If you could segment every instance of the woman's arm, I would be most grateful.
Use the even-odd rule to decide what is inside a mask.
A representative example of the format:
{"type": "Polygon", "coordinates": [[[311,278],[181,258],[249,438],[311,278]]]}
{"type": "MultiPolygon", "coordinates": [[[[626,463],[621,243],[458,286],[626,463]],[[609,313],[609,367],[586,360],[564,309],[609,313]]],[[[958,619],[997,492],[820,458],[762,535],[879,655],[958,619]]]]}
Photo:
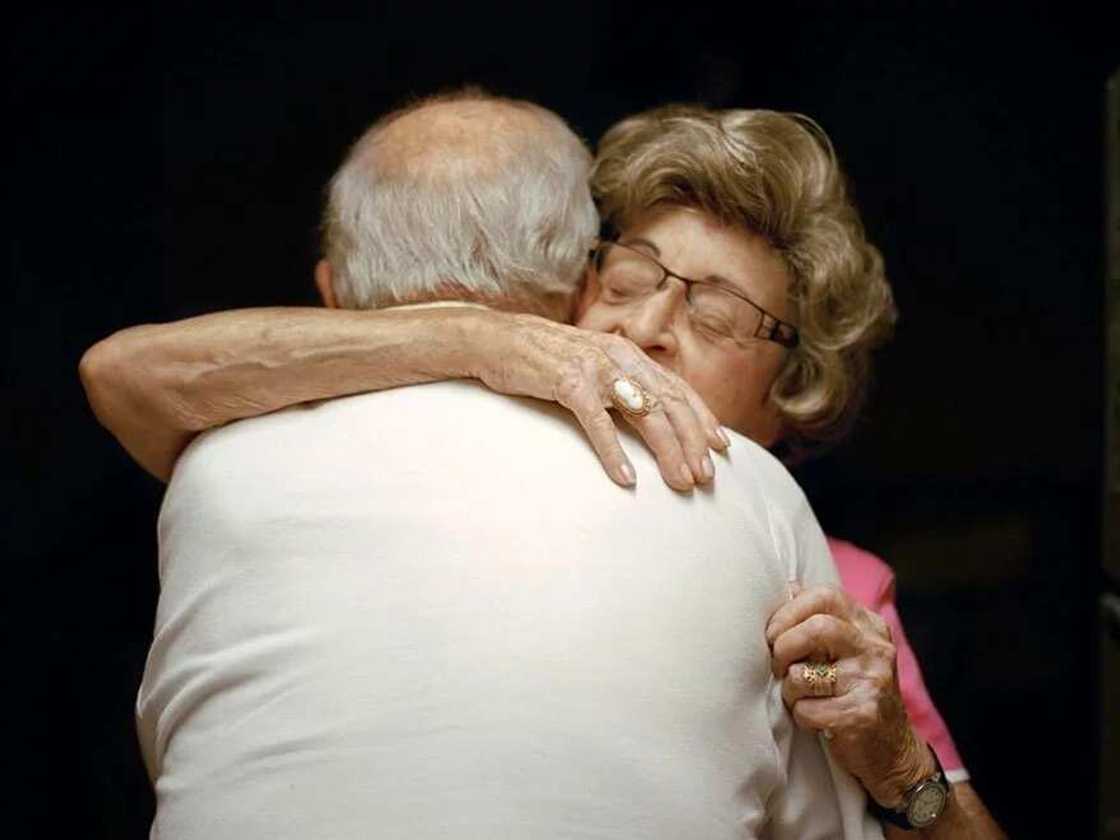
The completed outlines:
{"type": "Polygon", "coordinates": [[[454,352],[456,332],[464,327],[456,312],[442,318],[444,339],[426,334],[424,341],[415,340],[429,317],[426,312],[376,313],[309,308],[266,308],[216,313],[168,324],[144,325],[120,331],[88,349],[80,363],[80,375],[96,417],[146,470],[166,482],[179,455],[195,434],[218,425],[307,401],[454,376],[467,363],[463,353],[454,352]],[[408,373],[395,372],[404,363],[408,373]]]}
{"type": "MultiPolygon", "coordinates": [[[[782,678],[783,697],[799,727],[829,733],[831,755],[863,784],[871,797],[886,808],[898,807],[908,789],[930,775],[937,769],[925,741],[912,724],[898,684],[897,651],[887,622],[838,588],[822,586],[799,592],[774,613],[766,632],[773,651],[775,675],[782,678]],[[836,662],[838,678],[833,696],[816,696],[805,675],[804,662],[818,660],[836,662]]],[[[953,784],[951,802],[933,826],[918,832],[903,832],[887,827],[890,838],[919,837],[935,840],[958,837],[962,840],[996,840],[1005,836],[969,784],[953,784]]]]}
{"type": "Polygon", "coordinates": [[[622,485],[632,484],[635,478],[608,413],[611,383],[620,376],[633,377],[660,400],[657,408],[644,417],[627,417],[654,452],[666,482],[680,490],[711,477],[707,448],[724,449],[726,444],[717,420],[688,385],[644,356],[634,344],[618,336],[589,332],[536,317],[465,306],[367,311],[307,308],[264,308],[217,313],[167,324],[137,326],[117,333],[88,349],[80,364],[80,375],[94,413],[140,465],[166,482],[179,455],[194,435],[209,428],[308,401],[444,379],[478,378],[496,391],[557,401],[576,414],[609,475],[622,485]]]}
{"type": "Polygon", "coordinates": [[[895,826],[887,826],[885,833],[887,840],[912,840],[917,837],[923,840],[1006,840],[1007,836],[997,824],[969,782],[961,782],[952,785],[952,795],[949,806],[932,827],[915,832],[909,832],[895,826]]]}

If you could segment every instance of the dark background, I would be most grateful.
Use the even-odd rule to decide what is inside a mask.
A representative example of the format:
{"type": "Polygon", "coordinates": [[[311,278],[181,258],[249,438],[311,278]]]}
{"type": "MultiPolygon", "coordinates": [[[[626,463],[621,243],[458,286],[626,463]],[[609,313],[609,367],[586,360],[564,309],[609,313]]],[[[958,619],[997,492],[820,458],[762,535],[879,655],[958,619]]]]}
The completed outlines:
{"type": "Polygon", "coordinates": [[[151,631],[156,594],[154,524],[162,488],[130,462],[89,413],[75,373],[83,349],[118,328],[232,307],[311,303],[320,189],[352,140],[373,118],[410,95],[471,81],[554,108],[591,142],[621,116],[670,99],[803,111],[828,129],[851,176],[873,240],[882,246],[902,314],[897,337],[880,356],[874,402],[851,442],[801,472],[826,529],[878,551],[896,567],[902,612],[934,694],[987,804],[1016,837],[1089,837],[1094,831],[1098,798],[1094,601],[1100,545],[1104,275],[1102,157],[1104,82],[1120,60],[1115,20],[1069,4],[986,7],[953,3],[883,11],[874,4],[735,4],[732,11],[688,2],[671,7],[569,3],[500,9],[416,3],[309,10],[299,4],[228,8],[193,3],[111,8],[41,6],[20,12],[9,34],[10,213],[13,218],[4,395],[14,469],[6,471],[12,577],[6,600],[21,616],[16,644],[30,653],[30,677],[14,692],[29,706],[15,726],[28,739],[35,836],[145,838],[152,805],[132,729],[132,705],[151,631]]]}

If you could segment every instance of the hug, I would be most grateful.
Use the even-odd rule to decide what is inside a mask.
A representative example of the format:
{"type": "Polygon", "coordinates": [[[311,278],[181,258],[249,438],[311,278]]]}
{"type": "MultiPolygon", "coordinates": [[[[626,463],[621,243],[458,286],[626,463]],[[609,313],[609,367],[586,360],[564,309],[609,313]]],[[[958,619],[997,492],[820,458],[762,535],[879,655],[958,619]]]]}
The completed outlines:
{"type": "Polygon", "coordinates": [[[355,144],[328,187],[316,283],[325,307],[240,310],[124,330],[93,346],[82,359],[81,376],[96,415],[142,467],[169,484],[159,519],[161,589],[154,639],[137,699],[138,734],[157,800],[153,838],[564,837],[819,838],[1003,836],[975,792],[948,731],[930,699],[896,611],[891,570],[870,552],[826,536],[787,467],[842,439],[861,412],[875,350],[891,335],[896,315],[880,252],[868,241],[828,135],[809,117],[770,111],[668,106],[625,118],[605,133],[593,156],[556,113],[471,89],[425,99],[380,118],[355,144]]]}

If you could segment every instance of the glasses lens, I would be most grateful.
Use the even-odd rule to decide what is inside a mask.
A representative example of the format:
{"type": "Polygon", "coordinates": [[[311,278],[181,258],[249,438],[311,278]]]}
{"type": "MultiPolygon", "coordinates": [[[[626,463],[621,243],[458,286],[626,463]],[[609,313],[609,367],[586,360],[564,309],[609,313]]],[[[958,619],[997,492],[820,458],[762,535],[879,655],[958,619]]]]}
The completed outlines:
{"type": "MultiPolygon", "coordinates": [[[[698,330],[711,337],[744,343],[756,338],[769,338],[787,346],[795,346],[796,338],[788,327],[781,333],[764,334],[776,326],[774,319],[746,300],[712,283],[681,278],[686,283],[689,318],[698,330]]],[[[615,243],[603,243],[598,249],[597,268],[604,302],[615,304],[635,303],[657,291],[666,275],[666,270],[653,258],[637,250],[615,243]]]]}
{"type": "Polygon", "coordinates": [[[663,276],[660,268],[656,262],[636,251],[611,244],[604,244],[601,249],[599,267],[599,280],[604,290],[613,302],[619,302],[638,299],[656,290],[663,276]]]}
{"type": "Polygon", "coordinates": [[[689,289],[689,304],[691,316],[697,327],[706,332],[720,337],[744,341],[756,334],[761,314],[758,310],[746,302],[714,286],[696,283],[689,289]]]}

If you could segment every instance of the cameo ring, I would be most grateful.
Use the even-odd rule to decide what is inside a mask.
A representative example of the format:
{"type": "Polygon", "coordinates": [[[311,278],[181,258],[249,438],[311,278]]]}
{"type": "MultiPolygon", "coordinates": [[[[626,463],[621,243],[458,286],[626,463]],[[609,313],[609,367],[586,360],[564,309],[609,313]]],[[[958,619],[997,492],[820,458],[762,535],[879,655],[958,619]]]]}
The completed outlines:
{"type": "Polygon", "coordinates": [[[636,381],[628,377],[621,377],[613,381],[610,394],[612,402],[620,411],[632,416],[643,416],[649,413],[657,404],[656,399],[650,394],[636,381]]]}
{"type": "Polygon", "coordinates": [[[816,697],[834,696],[837,683],[837,667],[835,663],[822,663],[804,663],[803,668],[803,677],[812,695],[816,697]]]}

